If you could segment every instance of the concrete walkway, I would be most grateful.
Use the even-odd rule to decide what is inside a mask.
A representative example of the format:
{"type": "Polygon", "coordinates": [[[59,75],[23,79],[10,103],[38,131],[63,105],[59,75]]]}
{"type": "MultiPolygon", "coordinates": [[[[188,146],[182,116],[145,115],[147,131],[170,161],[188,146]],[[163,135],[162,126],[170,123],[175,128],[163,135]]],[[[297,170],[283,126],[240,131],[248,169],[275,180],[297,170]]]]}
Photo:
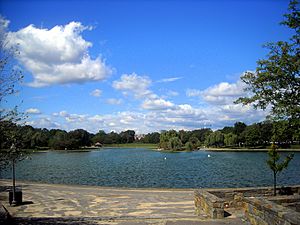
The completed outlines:
{"type": "MultiPolygon", "coordinates": [[[[22,188],[24,205],[13,207],[9,206],[8,201],[8,193],[4,191],[0,192],[0,200],[14,219],[15,217],[19,224],[94,224],[125,225],[134,224],[138,225],[153,224],[159,225],[202,224],[213,224],[217,225],[226,224],[245,224],[237,214],[222,220],[207,220],[206,215],[198,216],[195,215],[193,189],[137,189],[109,188],[90,186],[62,185],[43,184],[28,182],[16,182],[22,188]]],[[[2,188],[11,185],[11,181],[0,180],[0,185],[2,188]]]]}

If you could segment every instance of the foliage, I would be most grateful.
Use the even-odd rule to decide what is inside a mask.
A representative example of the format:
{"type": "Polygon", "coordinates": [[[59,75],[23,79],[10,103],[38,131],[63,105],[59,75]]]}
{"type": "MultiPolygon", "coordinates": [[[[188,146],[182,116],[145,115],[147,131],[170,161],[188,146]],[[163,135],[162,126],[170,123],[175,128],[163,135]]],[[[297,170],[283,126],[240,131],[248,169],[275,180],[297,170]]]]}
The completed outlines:
{"type": "MultiPolygon", "coordinates": [[[[18,92],[16,87],[18,83],[22,81],[23,77],[22,73],[15,60],[15,56],[19,54],[18,49],[14,47],[8,47],[7,32],[8,21],[0,16],[0,102],[1,106],[7,101],[6,99],[8,96],[16,94],[18,92]]],[[[20,133],[22,133],[16,125],[15,123],[19,123],[24,117],[24,114],[19,112],[17,105],[12,109],[7,109],[1,108],[0,111],[0,154],[0,161],[2,166],[8,164],[13,161],[14,162],[23,159],[24,154],[22,148],[23,146],[20,137],[20,133]]]]}
{"type": "Polygon", "coordinates": [[[182,144],[181,140],[177,137],[173,137],[169,139],[168,144],[168,150],[177,151],[181,150],[182,148],[182,144]]]}
{"type": "Polygon", "coordinates": [[[221,133],[221,131],[216,131],[214,132],[209,135],[208,136],[206,140],[206,144],[207,146],[220,147],[224,146],[224,134],[221,133]]]}
{"type": "Polygon", "coordinates": [[[238,143],[238,137],[237,135],[230,132],[231,133],[224,134],[224,144],[227,146],[236,146],[238,143]]]}
{"type": "Polygon", "coordinates": [[[295,129],[299,129],[300,113],[300,98],[299,94],[300,86],[300,20],[299,2],[295,1],[291,1],[289,7],[290,13],[285,15],[285,20],[281,23],[291,29],[294,33],[289,41],[279,41],[275,43],[269,43],[264,46],[269,49],[269,52],[266,59],[262,59],[257,62],[256,72],[246,72],[241,78],[243,82],[247,84],[247,88],[245,90],[253,94],[249,97],[245,97],[239,98],[236,103],[251,104],[256,108],[266,109],[270,106],[271,110],[271,115],[273,119],[280,120],[287,120],[295,129]]]}
{"type": "Polygon", "coordinates": [[[276,177],[279,172],[288,167],[289,162],[292,160],[294,155],[292,154],[287,156],[283,162],[277,162],[280,160],[280,156],[277,150],[278,147],[273,143],[271,146],[271,148],[268,152],[269,159],[268,157],[267,163],[269,167],[273,172],[274,184],[274,195],[276,195],[276,177]]]}
{"type": "Polygon", "coordinates": [[[27,157],[27,155],[31,152],[27,150],[24,150],[24,143],[22,138],[22,134],[21,127],[11,123],[10,121],[4,121],[0,123],[2,124],[3,122],[2,128],[4,127],[9,128],[2,134],[4,135],[0,138],[4,141],[1,141],[0,156],[1,159],[0,164],[1,167],[4,167],[10,164],[10,163],[20,161],[27,157]],[[14,127],[14,129],[10,129],[10,128],[14,127]]]}
{"type": "Polygon", "coordinates": [[[144,136],[141,140],[141,142],[145,143],[149,143],[158,144],[160,141],[160,133],[156,132],[152,132],[154,133],[149,133],[144,136]]]}
{"type": "Polygon", "coordinates": [[[185,149],[186,151],[190,151],[194,150],[194,147],[192,143],[188,141],[188,142],[185,143],[185,149]]]}
{"type": "Polygon", "coordinates": [[[121,143],[133,143],[135,139],[135,131],[131,130],[126,130],[128,131],[124,131],[120,133],[121,141],[121,143]]]}

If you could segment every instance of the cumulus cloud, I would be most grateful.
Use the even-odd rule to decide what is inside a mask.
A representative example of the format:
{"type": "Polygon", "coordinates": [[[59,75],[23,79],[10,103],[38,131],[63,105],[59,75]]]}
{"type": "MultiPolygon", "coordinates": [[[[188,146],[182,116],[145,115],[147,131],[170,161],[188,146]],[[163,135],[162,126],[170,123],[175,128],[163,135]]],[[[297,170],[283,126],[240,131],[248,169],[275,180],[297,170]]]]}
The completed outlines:
{"type": "Polygon", "coordinates": [[[96,97],[100,97],[102,93],[103,92],[99,89],[97,89],[93,90],[90,94],[92,96],[96,97]]]}
{"type": "Polygon", "coordinates": [[[222,82],[218,84],[208,88],[204,90],[192,89],[187,89],[186,92],[186,96],[191,97],[198,97],[209,104],[220,105],[232,104],[239,97],[247,95],[244,90],[245,86],[244,82],[238,81],[235,83],[222,82]]]}
{"type": "Polygon", "coordinates": [[[28,125],[38,128],[45,128],[52,129],[61,128],[61,124],[57,122],[53,121],[53,119],[49,117],[45,117],[47,118],[39,118],[31,121],[27,121],[26,124],[27,125],[28,125]]]}
{"type": "Polygon", "coordinates": [[[174,106],[174,104],[172,102],[168,101],[165,100],[160,98],[161,99],[147,99],[143,102],[142,107],[143,109],[152,110],[164,110],[175,107],[174,106]]]}
{"type": "Polygon", "coordinates": [[[153,92],[149,90],[149,88],[152,82],[149,77],[145,76],[140,76],[135,73],[131,73],[133,74],[123,74],[120,79],[113,82],[112,86],[117,90],[118,90],[122,91],[124,95],[133,94],[135,98],[153,98],[157,97],[153,92]]]}
{"type": "Polygon", "coordinates": [[[25,111],[27,114],[41,114],[41,111],[39,109],[35,108],[30,108],[25,111]]]}
{"type": "Polygon", "coordinates": [[[37,28],[33,25],[30,25],[16,32],[9,32],[7,36],[10,45],[17,45],[20,52],[18,59],[33,76],[33,81],[29,85],[33,87],[40,87],[58,84],[77,83],[82,83],[90,81],[97,81],[106,79],[112,72],[111,68],[105,64],[105,61],[100,58],[93,59],[88,55],[88,50],[92,45],[92,43],[84,40],[80,33],[90,28],[84,26],[79,22],[71,22],[63,26],[56,26],[50,29],[43,29],[37,28]]]}
{"type": "Polygon", "coordinates": [[[214,104],[219,104],[223,105],[226,104],[231,103],[237,99],[238,97],[245,96],[245,94],[246,94],[244,90],[245,86],[243,82],[239,81],[235,83],[232,83],[222,82],[207,89],[202,92],[201,95],[204,100],[205,101],[214,104]]]}

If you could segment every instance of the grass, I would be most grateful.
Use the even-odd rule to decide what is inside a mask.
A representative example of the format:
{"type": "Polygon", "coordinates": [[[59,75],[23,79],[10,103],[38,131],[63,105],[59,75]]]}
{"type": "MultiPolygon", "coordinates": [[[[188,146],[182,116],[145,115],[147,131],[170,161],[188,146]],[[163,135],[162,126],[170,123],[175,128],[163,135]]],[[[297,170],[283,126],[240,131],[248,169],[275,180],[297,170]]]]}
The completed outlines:
{"type": "Polygon", "coordinates": [[[141,143],[129,143],[125,144],[108,144],[104,145],[104,147],[108,147],[121,148],[140,148],[157,149],[158,147],[158,145],[157,144],[141,143]]]}

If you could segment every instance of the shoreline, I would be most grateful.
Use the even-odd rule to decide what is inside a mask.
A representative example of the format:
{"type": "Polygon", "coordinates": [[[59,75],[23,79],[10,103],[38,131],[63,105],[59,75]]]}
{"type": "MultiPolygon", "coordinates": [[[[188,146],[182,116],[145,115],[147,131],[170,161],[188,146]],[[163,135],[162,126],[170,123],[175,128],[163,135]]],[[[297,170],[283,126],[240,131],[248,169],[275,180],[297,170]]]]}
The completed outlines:
{"type": "MultiPolygon", "coordinates": [[[[174,152],[172,153],[181,152],[191,152],[195,151],[212,152],[268,152],[269,149],[249,149],[237,148],[239,149],[231,148],[203,148],[196,150],[188,151],[184,150],[180,151],[173,151],[156,148],[142,147],[144,146],[134,147],[128,147],[118,146],[120,147],[114,146],[103,146],[105,147],[97,148],[91,148],[72,150],[55,150],[51,149],[47,150],[32,150],[33,153],[38,153],[57,152],[69,152],[67,153],[76,152],[83,152],[100,151],[106,149],[117,149],[140,148],[144,148],[150,150],[161,152],[174,152]]],[[[276,151],[281,152],[300,152],[300,149],[279,149],[276,151]]]]}
{"type": "MultiPolygon", "coordinates": [[[[227,191],[236,190],[245,190],[254,189],[252,190],[259,189],[272,189],[273,187],[272,185],[268,186],[262,186],[240,187],[205,187],[183,188],[178,188],[156,187],[127,187],[105,186],[92,185],[84,184],[72,184],[54,183],[50,183],[35,181],[16,179],[16,186],[37,185],[53,186],[62,187],[70,187],[85,188],[89,189],[90,188],[92,189],[97,188],[105,190],[119,190],[126,191],[124,190],[131,191],[156,191],[160,192],[167,191],[181,192],[179,191],[193,191],[198,189],[212,191],[229,190],[227,191]]],[[[0,188],[2,184],[3,183],[7,183],[12,184],[12,180],[10,179],[0,179],[0,188]]],[[[300,181],[299,184],[287,185],[277,185],[277,188],[280,188],[282,186],[292,187],[296,187],[300,186],[300,181]]]]}
{"type": "MultiPolygon", "coordinates": [[[[202,148],[204,149],[199,149],[199,151],[211,151],[228,152],[268,152],[269,149],[245,149],[241,148],[237,149],[227,148],[202,148]]],[[[278,152],[300,152],[300,149],[277,149],[278,152]]]]}

